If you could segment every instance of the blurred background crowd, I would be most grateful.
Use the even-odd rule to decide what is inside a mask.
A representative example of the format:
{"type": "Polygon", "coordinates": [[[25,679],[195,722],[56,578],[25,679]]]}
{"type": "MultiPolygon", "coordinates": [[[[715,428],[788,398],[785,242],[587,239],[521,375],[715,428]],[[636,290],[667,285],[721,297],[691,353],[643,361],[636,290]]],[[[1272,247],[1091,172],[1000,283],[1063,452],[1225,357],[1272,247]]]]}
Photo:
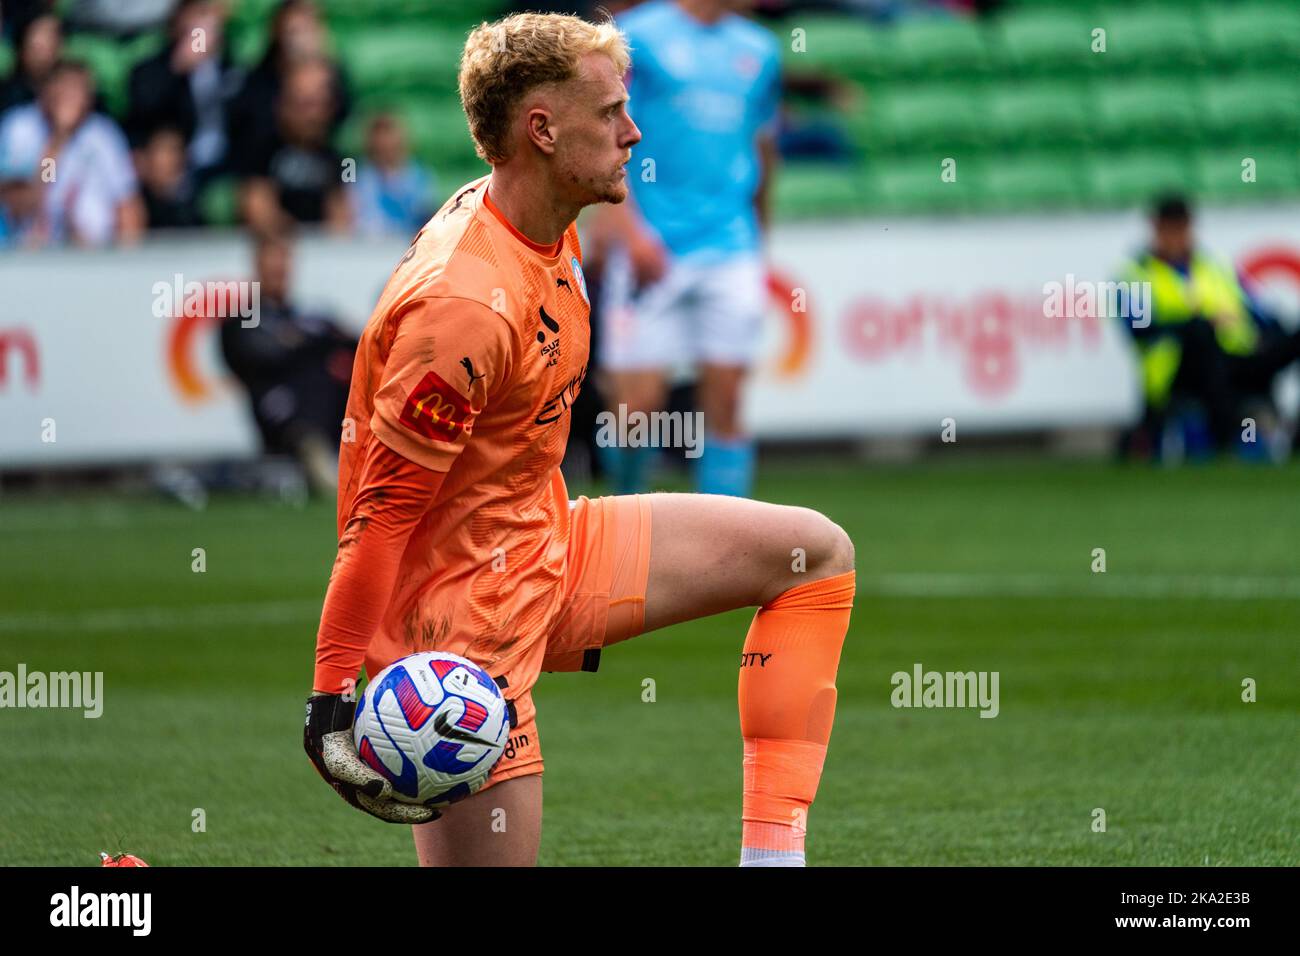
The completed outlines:
{"type": "MultiPolygon", "coordinates": [[[[0,21],[0,247],[131,242],[147,230],[246,223],[263,229],[287,222],[320,224],[339,233],[410,234],[457,184],[480,173],[456,98],[457,56],[468,27],[516,8],[594,11],[597,3],[407,0],[2,0],[0,21]],[[63,173],[43,190],[41,161],[58,154],[63,173]],[[343,159],[353,159],[356,189],[343,189],[343,159]]],[[[1134,205],[1173,185],[1215,199],[1246,198],[1237,170],[1243,144],[1273,171],[1250,195],[1300,194],[1300,104],[1293,78],[1300,47],[1300,6],[1277,2],[1111,5],[1105,19],[1111,50],[1102,58],[1074,39],[1089,36],[1096,5],[1039,0],[964,2],[907,0],[767,0],[752,5],[763,23],[802,34],[781,46],[784,62],[780,148],[788,163],[774,197],[778,215],[788,218],[872,211],[973,211],[1134,205]],[[923,162],[937,147],[962,150],[969,189],[946,191],[923,162]]],[[[616,13],[636,4],[611,0],[599,5],[616,13]]]]}
{"type": "MultiPolygon", "coordinates": [[[[1198,442],[1208,449],[1230,446],[1243,392],[1270,393],[1298,341],[1230,266],[1198,261],[1192,214],[1202,207],[1256,209],[1300,198],[1300,6],[1289,0],[1227,0],[1211,3],[1160,0],[758,0],[740,7],[775,34],[782,61],[776,144],[782,161],[769,196],[773,223],[925,220],[1137,210],[1156,212],[1144,246],[1126,250],[1118,235],[1108,253],[1114,273],[1164,289],[1157,325],[1180,324],[1128,342],[1143,377],[1147,413],[1122,437],[1125,449],[1161,455],[1168,420],[1184,393],[1206,411],[1198,442]],[[1182,301],[1203,275],[1233,300],[1209,317],[1182,301]],[[941,156],[961,158],[957,184],[936,174],[941,156]],[[1197,361],[1169,364],[1170,338],[1197,361]],[[1258,324],[1264,333],[1224,333],[1224,325],[1258,324]],[[1206,339],[1208,324],[1218,324],[1223,345],[1206,339]]],[[[254,241],[253,269],[263,288],[264,326],[257,334],[224,337],[224,359],[253,397],[261,437],[270,451],[285,443],[274,415],[280,386],[302,373],[334,395],[347,384],[346,352],[362,313],[340,320],[293,303],[292,262],[298,235],[407,240],[457,186],[488,171],[475,155],[456,94],[457,59],[469,28],[517,9],[621,14],[638,0],[509,2],[480,0],[0,0],[0,257],[55,247],[136,247],[155,231],[246,229],[254,241]]],[[[990,419],[1034,426],[1045,392],[1014,418],[990,419]]],[[[822,304],[851,285],[843,271],[823,284],[822,304]]],[[[315,455],[323,486],[330,456],[315,455]]]]}

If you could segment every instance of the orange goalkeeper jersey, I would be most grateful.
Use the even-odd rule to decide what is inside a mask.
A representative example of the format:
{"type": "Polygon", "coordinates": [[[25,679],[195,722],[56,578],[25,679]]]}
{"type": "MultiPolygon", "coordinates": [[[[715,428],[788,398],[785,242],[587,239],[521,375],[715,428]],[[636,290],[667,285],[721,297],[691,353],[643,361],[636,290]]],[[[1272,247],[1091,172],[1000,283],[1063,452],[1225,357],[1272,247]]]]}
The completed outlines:
{"type": "Polygon", "coordinates": [[[569,531],[568,494],[559,468],[566,446],[573,402],[585,378],[589,344],[589,310],[576,228],[572,224],[554,247],[540,247],[515,230],[488,199],[489,176],[463,186],[423,228],[388,282],[359,342],[346,416],[356,434],[341,447],[338,528],[343,539],[369,444],[375,440],[426,468],[446,473],[435,499],[407,543],[381,629],[373,639],[367,661],[389,661],[412,651],[435,649],[464,654],[497,673],[533,652],[557,609],[569,531]]]}

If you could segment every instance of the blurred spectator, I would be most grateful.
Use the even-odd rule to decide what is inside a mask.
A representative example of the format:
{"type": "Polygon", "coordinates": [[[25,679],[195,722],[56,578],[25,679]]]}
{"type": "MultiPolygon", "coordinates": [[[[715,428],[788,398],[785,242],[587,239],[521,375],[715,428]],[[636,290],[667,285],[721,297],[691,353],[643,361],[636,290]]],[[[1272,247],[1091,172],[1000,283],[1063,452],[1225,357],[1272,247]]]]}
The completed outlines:
{"type": "Polygon", "coordinates": [[[40,201],[40,192],[37,181],[28,170],[19,165],[9,168],[0,156],[0,248],[37,244],[38,235],[36,227],[40,201]]]}
{"type": "Polygon", "coordinates": [[[130,104],[127,129],[134,146],[142,145],[157,128],[166,127],[179,130],[185,139],[190,167],[200,182],[220,167],[227,153],[227,108],[240,89],[244,72],[232,65],[224,40],[224,8],[215,0],[180,0],[170,20],[170,45],[132,69],[129,85],[130,104]]]}
{"type": "Polygon", "coordinates": [[[784,157],[847,161],[853,158],[855,151],[843,127],[842,116],[861,108],[858,90],[851,84],[824,71],[805,70],[796,73],[792,71],[783,76],[777,133],[778,150],[784,157]]]}
{"type": "Polygon", "coordinates": [[[1121,314],[1134,339],[1140,363],[1147,407],[1144,424],[1149,431],[1158,433],[1172,407],[1181,400],[1191,399],[1205,409],[1213,445],[1221,450],[1236,446],[1245,404],[1252,399],[1271,404],[1273,380],[1281,370],[1300,357],[1300,329],[1288,334],[1264,311],[1232,268],[1217,263],[1195,247],[1190,206],[1182,196],[1170,195],[1157,200],[1152,213],[1151,245],[1128,264],[1121,278],[1131,283],[1150,283],[1149,312],[1140,315],[1129,297],[1121,314]]]}
{"type": "Polygon", "coordinates": [[[135,152],[136,167],[146,211],[147,227],[151,229],[192,228],[203,224],[198,210],[193,178],[187,169],[184,137],[179,130],[163,127],[155,130],[144,145],[135,152]]]}
{"type": "Polygon", "coordinates": [[[329,62],[323,59],[297,62],[287,77],[276,107],[277,135],[259,148],[243,150],[234,159],[235,170],[243,177],[241,204],[246,221],[256,230],[272,232],[284,229],[290,220],[302,223],[324,223],[336,231],[345,231],[350,225],[350,210],[342,186],[342,157],[330,144],[334,108],[332,74],[329,62]]]}
{"type": "Polygon", "coordinates": [[[129,37],[161,28],[177,0],[73,0],[68,6],[67,19],[69,26],[75,29],[121,37],[129,37]]]}
{"type": "Polygon", "coordinates": [[[21,25],[43,13],[54,13],[55,0],[0,0],[0,37],[7,37],[13,42],[16,38],[16,33],[21,25]]]}
{"type": "Polygon", "coordinates": [[[239,315],[224,320],[220,330],[221,349],[226,363],[248,392],[251,408],[268,454],[292,454],[302,465],[313,488],[325,494],[334,491],[337,481],[337,454],[351,377],[356,338],[339,328],[329,316],[305,314],[290,302],[293,247],[288,233],[261,235],[255,239],[255,266],[260,298],[257,325],[247,328],[239,315]]]}
{"type": "Polygon", "coordinates": [[[358,171],[357,180],[349,193],[357,229],[361,234],[370,236],[391,235],[409,236],[419,229],[433,214],[434,182],[429,173],[409,156],[405,133],[398,120],[392,114],[380,113],[371,118],[367,128],[365,149],[368,162],[358,171]]]}
{"type": "Polygon", "coordinates": [[[58,18],[50,13],[38,14],[18,22],[15,31],[14,46],[16,53],[12,74],[0,85],[0,113],[13,107],[33,102],[41,85],[60,58],[62,46],[62,30],[58,18]]]}
{"type": "Polygon", "coordinates": [[[343,74],[330,56],[327,44],[328,35],[315,4],[309,0],[282,0],[272,17],[268,47],[261,61],[248,75],[229,112],[228,126],[232,152],[265,150],[267,142],[275,139],[278,123],[276,108],[287,76],[296,64],[323,60],[329,64],[331,79],[332,111],[329,120],[329,131],[332,136],[350,109],[350,99],[343,74]]]}
{"type": "Polygon", "coordinates": [[[136,179],[125,137],[113,121],[92,111],[95,84],[87,68],[79,63],[64,61],[56,65],[41,88],[38,102],[8,111],[0,122],[0,165],[9,176],[22,175],[42,192],[33,234],[25,240],[34,244],[67,242],[91,246],[137,239],[144,226],[143,206],[136,192],[136,179]]]}

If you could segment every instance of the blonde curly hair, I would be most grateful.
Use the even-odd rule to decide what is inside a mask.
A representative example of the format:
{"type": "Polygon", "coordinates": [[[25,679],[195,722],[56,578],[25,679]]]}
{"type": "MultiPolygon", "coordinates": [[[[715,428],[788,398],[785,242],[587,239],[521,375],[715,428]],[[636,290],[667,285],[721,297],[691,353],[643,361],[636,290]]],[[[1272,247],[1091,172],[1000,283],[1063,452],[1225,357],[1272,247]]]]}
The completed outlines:
{"type": "Polygon", "coordinates": [[[469,34],[461,58],[458,81],[461,102],[478,155],[491,165],[509,159],[508,128],[515,109],[527,93],[547,83],[561,83],[576,77],[581,58],[592,51],[607,54],[620,75],[624,75],[631,61],[625,37],[611,21],[595,24],[571,15],[519,13],[493,23],[484,22],[469,34]]]}

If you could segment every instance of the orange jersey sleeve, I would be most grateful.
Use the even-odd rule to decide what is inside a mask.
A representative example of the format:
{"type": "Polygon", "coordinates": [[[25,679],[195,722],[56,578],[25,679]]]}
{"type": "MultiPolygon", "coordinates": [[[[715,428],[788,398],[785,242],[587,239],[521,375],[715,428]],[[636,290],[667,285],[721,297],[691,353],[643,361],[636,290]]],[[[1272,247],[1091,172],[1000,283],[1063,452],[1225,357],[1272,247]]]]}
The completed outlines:
{"type": "Polygon", "coordinates": [[[371,442],[363,462],[360,489],[341,537],[317,636],[313,690],[337,694],[359,673],[367,649],[387,609],[408,537],[432,504],[445,475],[407,459],[380,442],[371,442]]]}
{"type": "Polygon", "coordinates": [[[510,380],[514,367],[514,337],[507,319],[480,302],[463,298],[435,296],[415,299],[403,309],[376,393],[370,429],[386,446],[426,468],[446,472],[471,437],[475,419],[510,380]]]}

